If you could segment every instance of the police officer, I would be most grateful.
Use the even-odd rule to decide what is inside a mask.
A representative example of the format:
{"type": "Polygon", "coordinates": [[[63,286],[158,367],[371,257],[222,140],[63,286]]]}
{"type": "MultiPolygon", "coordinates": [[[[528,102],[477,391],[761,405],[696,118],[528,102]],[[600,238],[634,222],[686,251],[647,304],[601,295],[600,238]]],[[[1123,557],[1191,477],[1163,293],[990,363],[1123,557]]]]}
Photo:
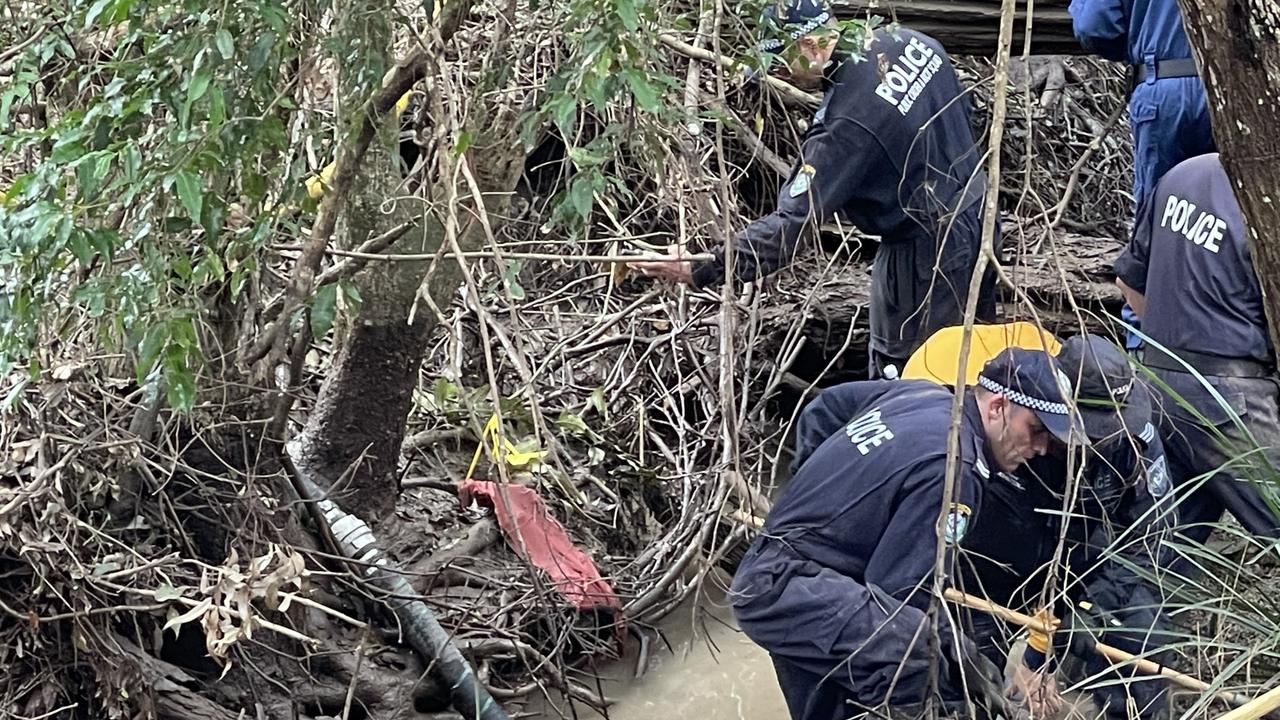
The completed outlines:
{"type": "MultiPolygon", "coordinates": [[[[1268,470],[1280,467],[1280,397],[1272,342],[1266,321],[1261,290],[1249,256],[1244,219],[1218,155],[1213,152],[1179,163],[1161,179],[1149,201],[1142,207],[1129,245],[1115,263],[1117,282],[1130,305],[1141,315],[1145,332],[1152,340],[1141,357],[1165,387],[1160,431],[1169,457],[1171,475],[1179,490],[1179,515],[1183,524],[1214,523],[1228,509],[1251,534],[1280,537],[1280,522],[1263,495],[1274,496],[1268,470]],[[1205,377],[1209,388],[1187,369],[1191,367],[1205,377]],[[1212,476],[1200,486],[1191,482],[1208,473],[1212,476]]],[[[1204,542],[1213,528],[1203,524],[1186,532],[1193,541],[1204,542]]]]}
{"type": "MultiPolygon", "coordinates": [[[[1032,459],[1014,475],[1000,474],[989,484],[985,504],[1006,522],[981,524],[965,540],[962,577],[965,590],[1011,607],[1038,608],[1050,574],[1058,574],[1057,559],[1065,566],[1065,600],[1054,605],[1055,616],[1072,618],[1073,632],[1058,634],[1057,658],[1068,651],[1087,674],[1104,678],[1093,690],[1093,697],[1106,716],[1127,717],[1130,700],[1142,719],[1168,716],[1167,681],[1145,678],[1138,683],[1110,682],[1130,678],[1132,670],[1114,670],[1093,650],[1096,636],[1111,645],[1164,663],[1167,652],[1150,650],[1172,642],[1169,616],[1160,610],[1162,594],[1145,576],[1168,560],[1162,554],[1162,541],[1176,524],[1166,457],[1153,421],[1150,391],[1136,376],[1127,356],[1112,342],[1089,333],[1064,340],[1056,362],[1073,384],[1077,408],[1090,442],[1078,484],[1068,481],[1074,474],[1061,445],[1043,457],[1032,459]]],[[[1026,697],[1037,717],[1054,711],[1059,701],[1052,676],[1032,677],[1046,663],[1048,647],[1030,641],[1014,673],[1013,687],[1026,697]]],[[[976,636],[995,640],[1001,635],[994,617],[974,613],[966,617],[976,636]]],[[[995,641],[982,648],[1000,658],[1002,650],[995,641]]]]}
{"type": "MultiPolygon", "coordinates": [[[[1215,150],[1207,107],[1205,90],[1196,68],[1176,0],[1072,0],[1069,7],[1075,35],[1085,49],[1106,59],[1129,63],[1133,85],[1129,103],[1134,163],[1134,199],[1139,206],[1145,201],[1159,178],[1181,160],[1215,150]]],[[[1126,304],[1121,316],[1133,325],[1138,321],[1126,304]]],[[[1140,343],[1136,335],[1131,333],[1126,344],[1135,349],[1140,343]]]]}
{"type": "MultiPolygon", "coordinates": [[[[825,0],[780,0],[766,9],[760,48],[786,61],[789,81],[796,85],[821,84],[826,91],[805,138],[790,177],[779,191],[775,212],[752,223],[735,240],[734,273],[738,280],[747,281],[768,275],[791,262],[801,238],[840,212],[865,233],[881,236],[872,270],[871,327],[871,376],[880,376],[890,364],[899,372],[905,359],[936,328],[960,322],[980,244],[985,177],[969,123],[968,103],[945,49],[931,37],[907,28],[877,30],[865,46],[849,47],[825,0]]],[[[649,274],[703,288],[725,280],[723,247],[709,248],[716,259],[702,263],[656,261],[631,264],[649,274]]],[[[978,309],[980,319],[995,318],[994,271],[984,279],[978,309]]],[[[675,246],[667,257],[678,257],[682,250],[675,246]]]]}
{"type": "Polygon", "coordinates": [[[1176,0],[1072,0],[1069,7],[1075,35],[1085,49],[1106,59],[1128,63],[1132,69],[1133,87],[1129,102],[1135,166],[1134,191],[1135,201],[1141,205],[1162,175],[1182,160],[1214,150],[1204,86],[1198,74],[1176,0]]]}
{"type": "MultiPolygon", "coordinates": [[[[1156,567],[1162,538],[1174,524],[1166,463],[1159,438],[1151,421],[1151,400],[1124,353],[1104,338],[1090,334],[1069,338],[1059,346],[1053,336],[1027,337],[1014,325],[980,327],[971,351],[970,365],[1012,341],[1058,349],[1057,362],[1075,389],[1074,399],[1091,443],[1078,489],[1068,482],[1067,447],[1053,442],[1047,455],[1032,458],[1014,473],[996,472],[984,487],[983,505],[986,516],[1000,521],[975,523],[963,541],[959,583],[966,591],[1009,607],[1036,610],[1055,564],[1060,541],[1065,540],[1062,557],[1068,569],[1070,601],[1055,604],[1054,615],[1071,618],[1075,631],[1058,635],[1057,658],[1069,651],[1078,667],[1109,680],[1122,676],[1092,650],[1099,632],[1108,643],[1136,654],[1169,641],[1158,633],[1168,627],[1168,617],[1159,611],[1160,593],[1134,569],[1156,567]],[[1064,494],[1071,491],[1072,502],[1064,504],[1064,494]],[[1078,611],[1083,600],[1092,612],[1078,611]]],[[[805,408],[798,421],[795,465],[800,465],[851,416],[856,400],[853,383],[825,390],[805,408]]],[[[1037,717],[1053,713],[1060,701],[1053,674],[1039,672],[1047,660],[1047,643],[1030,645],[1015,666],[1009,689],[1012,696],[1026,700],[1037,717]]],[[[1156,718],[1167,712],[1167,683],[1146,679],[1139,683],[1105,683],[1093,689],[1094,698],[1107,714],[1124,714],[1131,696],[1142,718],[1156,718]]],[[[959,356],[951,329],[934,334],[906,366],[942,384],[953,382],[959,356]]],[[[984,613],[963,612],[964,625],[980,650],[996,663],[1003,665],[1007,647],[1000,639],[1012,634],[1000,621],[984,613]]]]}
{"type": "Polygon", "coordinates": [[[838,386],[843,429],[825,438],[807,457],[779,499],[735,574],[730,597],[741,629],[769,652],[793,719],[842,718],[881,706],[908,707],[934,700],[932,662],[940,662],[936,691],[944,709],[959,710],[968,691],[990,714],[1005,713],[1001,672],[943,613],[931,611],[939,516],[946,511],[943,574],[951,577],[953,550],[974,524],[983,524],[983,497],[993,470],[1009,472],[1047,449],[1051,435],[1065,440],[1081,432],[1063,399],[1067,381],[1044,352],[1011,347],[984,365],[977,388],[966,390],[960,422],[958,464],[952,495],[946,495],[947,445],[953,395],[948,389],[926,381],[866,381],[838,386]],[[941,659],[931,650],[933,636],[939,640],[941,659]]]}

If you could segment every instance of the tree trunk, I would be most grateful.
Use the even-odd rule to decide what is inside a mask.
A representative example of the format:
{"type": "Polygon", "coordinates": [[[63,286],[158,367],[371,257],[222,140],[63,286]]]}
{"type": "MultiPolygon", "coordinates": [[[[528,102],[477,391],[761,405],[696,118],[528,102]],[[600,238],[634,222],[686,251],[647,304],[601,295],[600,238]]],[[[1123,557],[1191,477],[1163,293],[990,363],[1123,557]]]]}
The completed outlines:
{"type": "MultiPolygon", "coordinates": [[[[438,307],[446,307],[462,282],[461,270],[448,249],[442,216],[436,214],[447,211],[442,183],[455,181],[445,177],[428,191],[429,202],[419,197],[407,198],[393,148],[398,133],[387,126],[366,154],[336,232],[340,244],[350,249],[411,219],[417,224],[386,251],[395,254],[434,254],[444,245],[446,253],[431,269],[429,261],[371,262],[354,280],[362,302],[349,327],[340,334],[340,347],[325,378],[315,405],[292,453],[299,470],[314,480],[329,483],[335,501],[373,524],[392,511],[399,492],[397,467],[420,365],[430,331],[438,319],[429,305],[418,298],[419,289],[430,271],[427,293],[438,307]]],[[[514,116],[476,100],[469,120],[475,140],[465,158],[476,180],[491,218],[505,215],[524,160],[514,116]]],[[[485,237],[481,225],[467,221],[480,214],[466,186],[458,192],[459,243],[464,250],[476,249],[485,237]]],[[[341,46],[365,52],[389,46],[384,22],[372,20],[341,46]]],[[[386,0],[353,0],[346,13],[350,18],[391,17],[390,8],[371,8],[386,0]]],[[[430,158],[452,150],[455,139],[447,137],[430,158]]],[[[381,72],[347,79],[347,83],[376,81],[381,72]]],[[[382,62],[366,62],[366,69],[386,65],[384,49],[382,62]]],[[[347,108],[360,108],[360,101],[353,96],[347,108]]],[[[428,160],[426,172],[436,170],[428,160]]]]}
{"type": "MultiPolygon", "coordinates": [[[[843,19],[865,18],[869,14],[879,15],[930,35],[942,43],[949,53],[991,56],[995,53],[1001,10],[1001,0],[835,0],[836,14],[843,19]]],[[[1034,4],[1032,19],[1032,54],[1086,54],[1074,37],[1070,17],[1067,11],[1069,0],[1041,0],[1034,4]]],[[[1015,16],[1014,54],[1020,54],[1024,42],[1026,23],[1025,3],[1015,16]]]]}
{"type": "Polygon", "coordinates": [[[1261,285],[1272,338],[1280,338],[1280,193],[1280,128],[1275,119],[1280,116],[1280,7],[1272,0],[1178,0],[1206,90],[1214,138],[1249,229],[1248,240],[1254,266],[1261,285]]]}
{"type": "MultiPolygon", "coordinates": [[[[421,270],[415,265],[373,264],[354,280],[363,302],[347,330],[293,455],[298,466],[329,483],[335,500],[372,520],[392,510],[396,495],[396,466],[404,416],[407,412],[413,386],[412,376],[425,330],[421,323],[407,324],[407,311],[421,270]]],[[[347,142],[370,88],[378,86],[382,71],[388,64],[391,35],[386,19],[394,8],[389,0],[341,0],[335,3],[335,43],[345,51],[338,59],[338,114],[346,122],[347,142]]],[[[335,242],[350,249],[408,218],[402,202],[394,204],[390,213],[383,212],[382,201],[394,195],[399,180],[391,151],[394,141],[393,122],[385,122],[364,156],[335,229],[335,242]]],[[[413,252],[425,245],[427,230],[421,228],[406,234],[396,252],[413,252]]]]}

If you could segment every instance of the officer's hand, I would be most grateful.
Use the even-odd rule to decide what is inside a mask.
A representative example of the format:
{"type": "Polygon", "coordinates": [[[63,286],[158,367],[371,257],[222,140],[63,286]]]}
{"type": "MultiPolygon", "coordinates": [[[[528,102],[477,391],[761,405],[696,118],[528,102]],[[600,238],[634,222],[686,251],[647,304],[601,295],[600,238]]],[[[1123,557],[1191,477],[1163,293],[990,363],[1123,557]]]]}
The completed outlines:
{"type": "Polygon", "coordinates": [[[1055,713],[1061,708],[1063,701],[1058,689],[1055,675],[1049,672],[1034,670],[1018,662],[1005,694],[1016,703],[1025,702],[1033,718],[1043,718],[1055,713]]]}
{"type": "Polygon", "coordinates": [[[962,642],[958,649],[955,642],[944,640],[943,646],[951,669],[952,680],[956,688],[967,687],[970,697],[986,711],[988,717],[1013,718],[1012,710],[1004,692],[1003,672],[988,658],[980,652],[970,642],[962,642]],[[959,677],[962,671],[964,680],[959,677]],[[958,652],[962,657],[955,657],[958,652]]]}
{"type": "Polygon", "coordinates": [[[628,263],[629,267],[638,270],[646,275],[677,283],[692,284],[692,262],[680,259],[686,255],[681,244],[674,244],[669,246],[666,254],[650,260],[642,260],[628,263]]]}

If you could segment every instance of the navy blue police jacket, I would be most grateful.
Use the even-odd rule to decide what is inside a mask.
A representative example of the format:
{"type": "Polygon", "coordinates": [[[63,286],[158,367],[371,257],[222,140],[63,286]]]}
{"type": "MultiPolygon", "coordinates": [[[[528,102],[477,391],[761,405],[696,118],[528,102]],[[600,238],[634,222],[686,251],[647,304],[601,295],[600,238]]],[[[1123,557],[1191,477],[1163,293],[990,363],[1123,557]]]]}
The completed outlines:
{"type": "MultiPolygon", "coordinates": [[[[827,612],[831,637],[813,639],[817,646],[847,649],[850,671],[875,689],[865,699],[873,702],[891,679],[900,682],[894,694],[919,695],[931,661],[925,630],[931,627],[927,616],[936,561],[939,516],[947,508],[944,541],[951,548],[979,518],[983,488],[992,463],[973,396],[966,398],[960,427],[959,466],[952,497],[944,497],[948,433],[953,396],[948,389],[926,381],[867,381],[842,384],[824,391],[802,414],[798,426],[803,463],[780,497],[735,576],[733,602],[739,610],[773,604],[777,623],[787,623],[786,581],[794,574],[832,571],[854,582],[829,586],[849,590],[845,595],[811,599],[827,612]],[[832,418],[839,418],[835,434],[825,433],[832,418]],[[864,656],[857,649],[873,645],[864,656]]],[[[753,637],[773,653],[768,641],[753,637]]],[[[953,561],[948,550],[943,569],[953,561]]]]}
{"type": "MultiPolygon", "coordinates": [[[[957,586],[1010,607],[1036,609],[1041,599],[1034,578],[1049,568],[1062,533],[1062,522],[1069,517],[1067,562],[1078,576],[1085,576],[1084,587],[1072,589],[1072,594],[1111,609],[1122,608],[1142,583],[1138,567],[1149,571],[1159,562],[1164,540],[1176,524],[1165,452],[1154,427],[1149,424],[1138,432],[1141,472],[1136,483],[1102,474],[1092,475],[1077,492],[1070,511],[1063,514],[1067,466],[1064,459],[1050,456],[1034,458],[1012,474],[989,470],[993,465],[982,454],[977,456],[975,484],[988,522],[977,523],[974,515],[963,538],[963,556],[955,573],[957,586]]],[[[847,383],[824,391],[805,407],[797,423],[796,453],[791,472],[796,473],[852,416],[859,406],[904,380],[884,383],[847,383]]],[[[1006,634],[981,613],[960,613],[980,631],[972,635],[980,650],[999,660],[1003,653],[996,640],[1006,634]]],[[[974,404],[966,399],[966,415],[975,427],[980,427],[974,404]]],[[[1106,458],[1102,466],[1123,465],[1118,458],[1106,458]]]]}
{"type": "MultiPolygon", "coordinates": [[[[879,29],[864,57],[846,57],[827,73],[825,95],[802,142],[800,156],[779,192],[775,211],[751,224],[735,240],[734,268],[737,279],[747,281],[770,274],[790,262],[802,236],[840,213],[866,234],[879,235],[883,243],[913,241],[924,235],[942,238],[954,215],[982,198],[986,185],[969,119],[969,101],[941,44],[925,34],[903,28],[893,32],[879,29]]],[[[695,265],[692,279],[699,288],[719,282],[724,278],[723,247],[709,249],[716,259],[695,265]]]]}
{"type": "Polygon", "coordinates": [[[1185,160],[1166,173],[1147,202],[1141,206],[1130,243],[1114,264],[1115,273],[1126,285],[1146,295],[1146,310],[1142,319],[1144,333],[1164,347],[1222,357],[1271,362],[1273,350],[1266,321],[1261,289],[1250,258],[1244,218],[1217,152],[1185,160]]]}

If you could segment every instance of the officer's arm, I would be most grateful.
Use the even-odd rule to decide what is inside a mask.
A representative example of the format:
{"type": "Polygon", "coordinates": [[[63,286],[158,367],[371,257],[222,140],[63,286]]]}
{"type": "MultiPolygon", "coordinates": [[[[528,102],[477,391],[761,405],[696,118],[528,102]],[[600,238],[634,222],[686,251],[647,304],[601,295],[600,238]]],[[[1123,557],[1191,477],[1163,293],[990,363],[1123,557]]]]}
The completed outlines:
{"type": "Polygon", "coordinates": [[[1150,259],[1152,236],[1154,224],[1155,200],[1149,197],[1140,207],[1132,236],[1126,248],[1116,260],[1113,267],[1117,277],[1116,282],[1127,302],[1141,318],[1145,311],[1145,292],[1150,259]]]}
{"type": "MultiPolygon", "coordinates": [[[[1172,486],[1161,440],[1150,427],[1153,437],[1143,453],[1143,472],[1138,482],[1110,522],[1099,524],[1090,540],[1091,546],[1107,549],[1099,567],[1091,572],[1085,583],[1084,597],[1092,606],[1092,615],[1098,630],[1116,629],[1114,616],[1128,608],[1150,606],[1149,599],[1160,595],[1149,579],[1159,567],[1167,567],[1174,555],[1167,542],[1178,525],[1175,498],[1170,491],[1172,486]]],[[[1093,651],[1087,644],[1071,643],[1070,649],[1089,658],[1093,651]]],[[[1150,613],[1158,613],[1158,608],[1150,608],[1150,613]]]]}
{"type": "Polygon", "coordinates": [[[1128,59],[1128,18],[1124,0],[1071,0],[1069,11],[1073,21],[1074,34],[1085,50],[1109,60],[1123,61],[1128,59]]]}
{"type": "Polygon", "coordinates": [[[896,510],[869,561],[866,571],[867,581],[876,583],[892,595],[904,599],[921,608],[927,607],[931,596],[919,589],[932,585],[938,541],[944,542],[944,583],[954,566],[954,552],[977,511],[980,488],[971,471],[963,466],[957,474],[954,496],[945,502],[949,520],[947,533],[939,539],[936,529],[944,504],[943,492],[946,474],[945,459],[920,463],[910,469],[910,479],[904,483],[904,496],[899,499],[896,510]]]}
{"type": "MultiPolygon", "coordinates": [[[[881,152],[879,144],[868,140],[863,129],[848,120],[830,118],[807,137],[801,149],[800,157],[780,191],[774,212],[754,222],[734,239],[734,277],[744,282],[766,276],[791,262],[801,237],[806,231],[813,232],[843,207],[863,184],[870,181],[866,176],[866,163],[860,159],[866,152],[881,152]]],[[[709,250],[715,259],[693,266],[693,284],[699,288],[719,283],[725,276],[724,248],[718,246],[709,250]]]]}
{"type": "MultiPolygon", "coordinates": [[[[933,596],[927,589],[932,585],[936,547],[935,528],[941,507],[945,461],[915,464],[902,470],[902,490],[886,528],[870,558],[865,573],[865,592],[841,599],[849,620],[843,624],[849,646],[861,648],[848,658],[848,675],[871,687],[895,683],[903,696],[915,695],[925,689],[935,657],[930,651],[932,634],[937,633],[940,641],[950,646],[959,642],[963,656],[975,652],[976,645],[949,622],[947,612],[936,613],[936,626],[926,613],[933,596]]],[[[959,497],[969,499],[965,506],[976,509],[977,503],[968,487],[970,479],[962,468],[959,497]]]]}
{"type": "MultiPolygon", "coordinates": [[[[1137,483],[1130,491],[1110,524],[1113,534],[1117,539],[1115,543],[1107,543],[1107,537],[1096,543],[1102,547],[1113,544],[1112,552],[1119,557],[1110,561],[1131,568],[1143,568],[1150,570],[1167,565],[1173,558],[1168,542],[1178,524],[1176,499],[1171,491],[1173,485],[1162,443],[1153,426],[1148,424],[1143,432],[1151,437],[1142,452],[1142,470],[1137,483]]],[[[1100,526],[1099,531],[1107,529],[1100,526]]]]}
{"type": "Polygon", "coordinates": [[[854,418],[858,411],[869,406],[873,401],[893,386],[889,381],[860,381],[835,385],[820,392],[804,409],[798,418],[796,426],[795,454],[791,467],[792,474],[803,464],[824,441],[836,433],[854,418]]]}
{"type": "Polygon", "coordinates": [[[1122,278],[1117,277],[1116,283],[1125,301],[1140,319],[1145,315],[1145,295],[1126,284],[1122,278]]]}

